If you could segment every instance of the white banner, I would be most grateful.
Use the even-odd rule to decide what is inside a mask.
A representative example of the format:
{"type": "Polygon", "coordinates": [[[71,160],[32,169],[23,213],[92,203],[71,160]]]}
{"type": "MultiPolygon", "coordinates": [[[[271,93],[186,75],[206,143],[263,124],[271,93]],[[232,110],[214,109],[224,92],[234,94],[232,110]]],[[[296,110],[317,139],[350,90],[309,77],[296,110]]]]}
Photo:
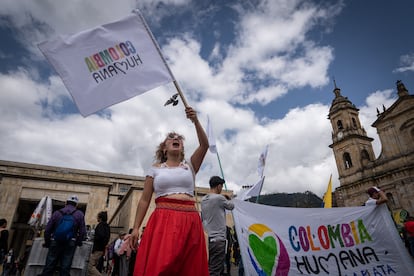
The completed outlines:
{"type": "Polygon", "coordinates": [[[41,43],[39,47],[60,76],[72,96],[82,115],[86,116],[104,108],[120,102],[172,81],[173,78],[161,55],[160,51],[141,14],[136,11],[124,19],[72,35],[63,35],[53,40],[41,43]]]}
{"type": "Polygon", "coordinates": [[[412,275],[414,268],[414,263],[397,231],[386,205],[365,207],[331,208],[288,208],[268,206],[242,201],[235,199],[235,207],[233,215],[242,258],[245,270],[245,275],[275,275],[279,276],[288,275],[332,275],[355,276],[412,275]]]}

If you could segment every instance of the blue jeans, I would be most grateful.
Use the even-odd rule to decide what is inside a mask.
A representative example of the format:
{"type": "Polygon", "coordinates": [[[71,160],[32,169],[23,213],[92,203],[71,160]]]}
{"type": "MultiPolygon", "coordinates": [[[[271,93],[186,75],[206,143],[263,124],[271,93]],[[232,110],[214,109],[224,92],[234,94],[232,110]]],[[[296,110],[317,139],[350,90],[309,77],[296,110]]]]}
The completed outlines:
{"type": "Polygon", "coordinates": [[[42,273],[43,276],[49,276],[53,275],[56,268],[60,261],[60,276],[70,276],[70,271],[72,263],[73,258],[75,253],[76,247],[74,239],[64,243],[59,243],[53,240],[52,239],[46,259],[46,263],[42,273]]]}

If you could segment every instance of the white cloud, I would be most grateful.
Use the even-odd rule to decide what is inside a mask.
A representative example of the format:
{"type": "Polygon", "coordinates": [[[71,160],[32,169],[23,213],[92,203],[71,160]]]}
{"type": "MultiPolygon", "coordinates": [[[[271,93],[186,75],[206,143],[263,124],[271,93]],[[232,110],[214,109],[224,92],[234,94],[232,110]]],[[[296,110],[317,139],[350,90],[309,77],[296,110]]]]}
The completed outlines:
{"type": "Polygon", "coordinates": [[[333,59],[332,48],[325,46],[320,46],[306,39],[306,33],[323,17],[327,17],[327,13],[310,6],[298,7],[300,2],[291,1],[289,4],[284,1],[273,2],[263,1],[261,6],[253,12],[246,13],[240,21],[237,41],[229,48],[228,55],[224,61],[220,74],[232,76],[232,81],[241,83],[236,91],[226,91],[234,99],[243,104],[255,102],[266,104],[278,98],[284,91],[279,89],[283,86],[296,87],[302,88],[306,86],[317,87],[325,85],[328,81],[327,72],[328,67],[333,59]],[[279,92],[270,93],[265,98],[262,93],[257,94],[253,84],[261,81],[268,83],[266,90],[274,89],[279,92]]]}
{"type": "Polygon", "coordinates": [[[394,71],[395,72],[399,72],[414,71],[414,53],[409,53],[411,54],[407,54],[400,57],[400,67],[396,68],[394,71]]]}
{"type": "MultiPolygon", "coordinates": [[[[328,146],[331,142],[331,128],[327,117],[329,106],[314,104],[293,108],[282,119],[261,118],[244,104],[256,102],[265,105],[277,100],[288,93],[290,88],[320,87],[328,83],[327,70],[333,59],[332,48],[308,40],[306,35],[319,21],[330,20],[326,11],[307,5],[298,5],[299,1],[263,1],[255,13],[242,11],[236,42],[223,51],[223,45],[216,44],[211,56],[215,61],[214,67],[201,57],[201,44],[192,34],[178,35],[162,46],[163,52],[188,101],[199,113],[199,118],[205,126],[207,113],[212,122],[224,174],[229,188],[238,191],[242,185],[250,185],[257,182],[257,160],[266,143],[270,145],[265,170],[266,179],[262,192],[300,192],[310,190],[321,196],[325,191],[331,172],[336,185],[336,169],[332,151],[328,146]],[[256,85],[263,80],[262,86],[256,85]]],[[[186,119],[182,104],[176,107],[162,105],[176,91],[172,84],[164,86],[109,108],[110,116],[92,115],[84,119],[79,113],[70,115],[57,113],[63,106],[62,98],[70,96],[59,79],[55,75],[41,82],[36,67],[0,75],[0,130],[0,159],[128,174],[143,175],[152,162],[156,147],[168,131],[175,130],[187,137],[185,145],[187,158],[196,146],[196,136],[192,124],[186,119]]],[[[21,28],[20,39],[26,42],[26,48],[34,47],[33,42],[53,35],[46,26],[58,33],[74,32],[123,17],[136,3],[131,1],[121,3],[108,1],[86,4],[82,1],[72,2],[45,2],[41,4],[28,2],[5,1],[1,13],[9,15],[15,27],[21,28]],[[32,24],[33,20],[47,25],[32,24]]],[[[221,174],[216,155],[208,153],[196,183],[207,188],[209,176],[221,174]]],[[[368,99],[367,106],[361,108],[361,120],[366,126],[373,122],[372,106],[389,101],[389,95],[383,92],[377,92],[368,99]]],[[[185,6],[191,2],[182,0],[166,3],[185,6]]],[[[154,2],[146,1],[143,5],[149,10],[154,2]]]]}

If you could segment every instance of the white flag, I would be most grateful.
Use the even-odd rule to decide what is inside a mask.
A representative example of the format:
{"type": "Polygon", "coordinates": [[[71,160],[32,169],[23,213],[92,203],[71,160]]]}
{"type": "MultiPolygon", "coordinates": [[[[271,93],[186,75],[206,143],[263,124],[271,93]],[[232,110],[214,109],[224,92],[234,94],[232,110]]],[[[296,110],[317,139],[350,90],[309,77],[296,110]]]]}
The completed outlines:
{"type": "Polygon", "coordinates": [[[217,152],[217,148],[215,139],[212,127],[210,121],[209,116],[207,116],[207,135],[209,144],[209,148],[210,152],[216,154],[217,152]]]}
{"type": "Polygon", "coordinates": [[[241,192],[240,195],[237,196],[238,199],[242,200],[246,200],[252,197],[256,197],[259,196],[263,185],[264,179],[263,175],[262,178],[255,184],[250,188],[246,190],[241,192]]]}
{"type": "Polygon", "coordinates": [[[47,196],[46,199],[46,204],[44,210],[44,215],[42,217],[42,225],[46,226],[50,219],[51,219],[53,210],[53,206],[51,197],[47,196]]]}
{"type": "Polygon", "coordinates": [[[34,227],[38,226],[41,222],[42,214],[45,207],[46,201],[46,197],[42,197],[40,201],[36,207],[30,218],[28,222],[28,224],[34,227]]]}
{"type": "Polygon", "coordinates": [[[261,154],[259,158],[257,171],[258,171],[259,176],[262,177],[264,172],[264,168],[265,166],[266,160],[268,149],[268,145],[266,145],[265,148],[261,154]]]}
{"type": "Polygon", "coordinates": [[[163,58],[157,45],[141,14],[137,11],[123,19],[72,35],[62,35],[55,39],[38,44],[40,49],[58,73],[72,96],[81,114],[85,116],[117,103],[121,102],[152,89],[172,81],[173,77],[163,58]]]}

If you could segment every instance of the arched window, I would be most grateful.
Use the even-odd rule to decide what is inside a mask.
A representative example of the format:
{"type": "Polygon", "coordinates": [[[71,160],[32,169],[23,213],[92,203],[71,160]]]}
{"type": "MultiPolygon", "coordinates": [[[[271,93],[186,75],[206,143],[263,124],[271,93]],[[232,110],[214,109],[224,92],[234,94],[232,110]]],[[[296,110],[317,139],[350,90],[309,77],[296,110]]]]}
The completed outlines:
{"type": "Polygon", "coordinates": [[[350,154],[347,152],[346,151],[343,155],[343,158],[345,169],[348,169],[352,167],[352,160],[350,154]]]}
{"type": "Polygon", "coordinates": [[[354,128],[357,128],[357,123],[355,119],[356,118],[352,118],[352,123],[354,128]]]}
{"type": "Polygon", "coordinates": [[[363,149],[361,152],[361,156],[362,160],[370,160],[370,158],[367,150],[363,149]]]}
{"type": "Polygon", "coordinates": [[[339,130],[342,130],[343,129],[343,125],[341,120],[338,120],[337,122],[337,126],[339,130]]]}

